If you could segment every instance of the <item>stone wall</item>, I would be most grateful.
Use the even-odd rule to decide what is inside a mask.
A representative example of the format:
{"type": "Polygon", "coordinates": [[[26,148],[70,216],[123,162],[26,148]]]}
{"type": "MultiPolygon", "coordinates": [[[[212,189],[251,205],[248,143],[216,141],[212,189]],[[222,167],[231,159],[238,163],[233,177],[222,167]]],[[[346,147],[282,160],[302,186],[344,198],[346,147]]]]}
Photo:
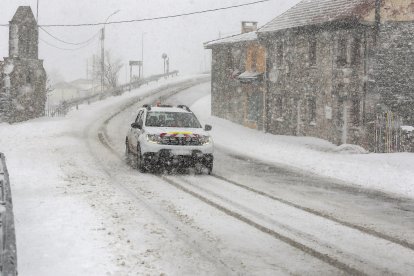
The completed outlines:
{"type": "MultiPolygon", "coordinates": [[[[2,100],[2,105],[0,109],[5,111],[7,114],[5,121],[12,123],[26,120],[43,116],[44,114],[46,98],[46,75],[41,60],[32,60],[16,58],[10,59],[6,58],[5,63],[12,64],[13,70],[8,76],[10,80],[10,87],[6,88],[4,85],[0,85],[0,97],[2,100]]],[[[2,75],[4,80],[6,75],[3,73],[2,75]]]]}
{"type": "Polygon", "coordinates": [[[378,40],[378,45],[373,51],[373,55],[371,67],[371,77],[370,89],[375,93],[380,95],[385,108],[387,108],[403,117],[404,124],[414,126],[414,22],[396,22],[392,23],[385,23],[381,25],[378,40]]]}
{"type": "Polygon", "coordinates": [[[267,130],[271,133],[277,134],[319,137],[337,144],[346,143],[365,144],[363,127],[365,112],[364,108],[366,89],[365,83],[368,59],[366,45],[372,43],[372,28],[359,25],[347,25],[339,27],[304,28],[296,31],[291,30],[279,32],[260,40],[266,45],[268,53],[268,67],[267,130]]]}

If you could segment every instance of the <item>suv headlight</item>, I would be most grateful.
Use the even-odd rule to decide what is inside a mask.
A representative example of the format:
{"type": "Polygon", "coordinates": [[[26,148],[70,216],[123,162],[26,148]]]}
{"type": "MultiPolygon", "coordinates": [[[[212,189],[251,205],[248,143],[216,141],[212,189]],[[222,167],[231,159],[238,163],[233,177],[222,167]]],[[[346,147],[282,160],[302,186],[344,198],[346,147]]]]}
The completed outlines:
{"type": "Polygon", "coordinates": [[[203,145],[210,144],[211,142],[211,137],[209,136],[202,136],[198,139],[200,139],[200,143],[203,145]]]}
{"type": "Polygon", "coordinates": [[[160,144],[162,139],[161,138],[159,135],[153,134],[147,134],[147,141],[151,143],[160,144]]]}

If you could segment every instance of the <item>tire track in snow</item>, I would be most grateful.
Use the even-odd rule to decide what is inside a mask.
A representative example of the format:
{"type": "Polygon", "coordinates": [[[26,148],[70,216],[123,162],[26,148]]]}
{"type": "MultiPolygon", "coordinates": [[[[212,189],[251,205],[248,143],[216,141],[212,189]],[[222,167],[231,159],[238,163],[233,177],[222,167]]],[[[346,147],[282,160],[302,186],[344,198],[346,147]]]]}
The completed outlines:
{"type": "MultiPolygon", "coordinates": [[[[235,272],[233,267],[219,259],[220,253],[216,247],[212,247],[204,248],[204,245],[188,241],[182,227],[169,218],[162,212],[155,210],[147,199],[120,182],[116,181],[117,185],[130,196],[136,200],[156,216],[166,223],[164,224],[186,244],[191,248],[195,249],[206,261],[214,265],[224,275],[229,275],[235,272]]],[[[123,162],[124,160],[123,154],[121,154],[112,146],[112,142],[107,132],[107,126],[112,119],[129,108],[141,101],[155,97],[158,98],[157,94],[163,94],[167,90],[172,88],[174,89],[166,94],[170,97],[182,91],[205,82],[205,78],[201,78],[195,81],[189,81],[175,85],[163,87],[150,92],[146,95],[137,98],[130,103],[124,105],[116,112],[106,119],[98,129],[97,137],[100,143],[116,157],[123,162]]],[[[102,162],[98,161],[105,172],[111,179],[116,179],[108,168],[102,162]]],[[[197,237],[203,234],[199,233],[193,233],[192,236],[197,237]]],[[[87,137],[88,130],[86,130],[84,135],[87,137]]],[[[93,151],[90,146],[90,151],[93,152],[93,151]]],[[[164,98],[166,95],[162,95],[164,98]]],[[[192,227],[187,225],[186,227],[192,227]]]]}
{"type": "Polygon", "coordinates": [[[354,229],[340,225],[335,222],[326,224],[323,217],[315,216],[307,218],[306,211],[297,213],[289,206],[285,209],[284,204],[267,198],[257,197],[256,193],[232,187],[222,180],[215,181],[211,180],[212,176],[206,176],[201,179],[197,177],[173,176],[170,180],[190,191],[243,216],[248,219],[268,228],[319,252],[326,256],[330,255],[342,262],[346,262],[349,266],[362,269],[364,273],[371,275],[384,274],[406,274],[414,269],[413,256],[413,251],[369,234],[365,233],[358,234],[354,229]],[[372,249],[379,253],[368,254],[372,249]],[[391,263],[382,262],[388,258],[391,263]],[[326,237],[322,234],[326,232],[326,237]]]}
{"type": "Polygon", "coordinates": [[[338,223],[347,227],[352,228],[366,234],[382,239],[387,240],[393,243],[398,244],[410,250],[414,250],[414,244],[409,242],[405,240],[399,239],[363,226],[351,223],[337,218],[331,215],[315,210],[311,208],[305,207],[284,199],[271,195],[267,193],[239,183],[222,176],[215,174],[213,174],[210,176],[226,182],[230,185],[233,185],[238,187],[279,202],[312,214],[329,220],[338,223]]]}
{"type": "Polygon", "coordinates": [[[255,228],[260,231],[273,237],[301,251],[318,259],[347,273],[351,275],[368,275],[363,272],[348,265],[334,258],[329,256],[293,239],[281,234],[250,219],[237,212],[231,210],[213,201],[206,197],[187,188],[173,180],[165,176],[160,176],[160,178],[167,182],[171,185],[182,191],[195,197],[205,203],[230,216],[255,228]]]}
{"type": "MultiPolygon", "coordinates": [[[[354,275],[366,275],[366,274],[343,263],[333,258],[328,256],[290,238],[270,229],[251,220],[236,212],[230,210],[216,203],[197,193],[191,191],[164,176],[157,176],[158,178],[180,190],[185,192],[220,211],[246,224],[287,244],[334,267],[335,267],[347,273],[354,275]]],[[[130,104],[105,120],[103,125],[102,125],[98,134],[98,138],[102,145],[121,160],[123,160],[122,155],[117,152],[112,146],[106,128],[109,122],[115,117],[133,104],[130,104]]],[[[132,194],[134,193],[124,186],[122,187],[132,194]]],[[[175,93],[181,92],[179,90],[175,93]]],[[[189,89],[187,88],[181,90],[189,89]]]]}
{"type": "MultiPolygon", "coordinates": [[[[251,226],[264,233],[271,235],[271,236],[288,244],[295,248],[300,250],[347,273],[354,275],[365,275],[365,273],[354,268],[336,259],[292,239],[257,223],[242,215],[216,203],[204,196],[188,189],[168,178],[164,176],[157,176],[161,179],[178,189],[185,192],[222,212],[239,220],[251,226]]],[[[211,176],[243,189],[279,202],[306,212],[340,224],[346,227],[351,228],[372,236],[389,241],[393,243],[398,244],[412,250],[414,249],[414,245],[408,242],[367,228],[338,219],[332,216],[294,203],[274,196],[228,179],[218,175],[211,176]]],[[[109,122],[116,116],[134,104],[130,104],[107,119],[102,126],[98,135],[99,139],[104,146],[119,158],[123,160],[123,156],[116,151],[111,145],[111,142],[106,128],[109,122]]],[[[177,89],[173,94],[178,93],[191,87],[191,86],[181,89],[177,89]]]]}

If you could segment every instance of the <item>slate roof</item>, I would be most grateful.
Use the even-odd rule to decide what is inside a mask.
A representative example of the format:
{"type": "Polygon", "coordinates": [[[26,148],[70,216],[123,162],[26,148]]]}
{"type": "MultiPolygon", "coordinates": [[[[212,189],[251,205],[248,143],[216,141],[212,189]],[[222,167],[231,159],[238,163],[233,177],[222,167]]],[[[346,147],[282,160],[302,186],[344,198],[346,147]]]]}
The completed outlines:
{"type": "Polygon", "coordinates": [[[253,41],[257,40],[257,31],[252,31],[254,32],[250,32],[231,36],[207,42],[204,45],[205,48],[209,49],[213,46],[220,45],[236,43],[241,42],[253,41]]]}
{"type": "Polygon", "coordinates": [[[260,28],[258,32],[260,33],[271,32],[303,26],[314,25],[342,20],[359,19],[368,11],[375,8],[375,0],[304,0],[260,28]]]}
{"type": "Polygon", "coordinates": [[[15,23],[26,22],[30,21],[32,22],[36,22],[36,21],[30,6],[19,6],[15,14],[10,22],[15,23]]]}

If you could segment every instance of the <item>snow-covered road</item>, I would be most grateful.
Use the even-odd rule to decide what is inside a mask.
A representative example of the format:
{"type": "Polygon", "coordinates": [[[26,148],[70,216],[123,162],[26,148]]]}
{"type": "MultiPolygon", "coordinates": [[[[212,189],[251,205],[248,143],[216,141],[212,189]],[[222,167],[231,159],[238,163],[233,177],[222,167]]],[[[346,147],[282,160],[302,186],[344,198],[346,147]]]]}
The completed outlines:
{"type": "MultiPolygon", "coordinates": [[[[188,174],[168,175],[143,174],[126,165],[123,159],[125,133],[136,114],[136,107],[155,99],[160,95],[153,92],[151,97],[142,97],[158,87],[154,85],[134,92],[89,106],[83,106],[64,119],[45,119],[9,126],[1,125],[0,141],[8,158],[14,200],[17,232],[19,269],[21,275],[274,275],[296,274],[329,275],[345,273],[359,275],[397,274],[408,275],[414,273],[414,204],[412,200],[366,189],[347,183],[314,175],[297,169],[268,162],[243,154],[243,150],[236,151],[222,143],[216,144],[214,176],[188,174]]],[[[206,83],[185,90],[171,97],[163,97],[166,102],[191,105],[201,118],[209,120],[207,108],[210,84],[206,83]]],[[[176,82],[161,92],[167,95],[189,86],[188,82],[184,85],[176,82]]]]}

